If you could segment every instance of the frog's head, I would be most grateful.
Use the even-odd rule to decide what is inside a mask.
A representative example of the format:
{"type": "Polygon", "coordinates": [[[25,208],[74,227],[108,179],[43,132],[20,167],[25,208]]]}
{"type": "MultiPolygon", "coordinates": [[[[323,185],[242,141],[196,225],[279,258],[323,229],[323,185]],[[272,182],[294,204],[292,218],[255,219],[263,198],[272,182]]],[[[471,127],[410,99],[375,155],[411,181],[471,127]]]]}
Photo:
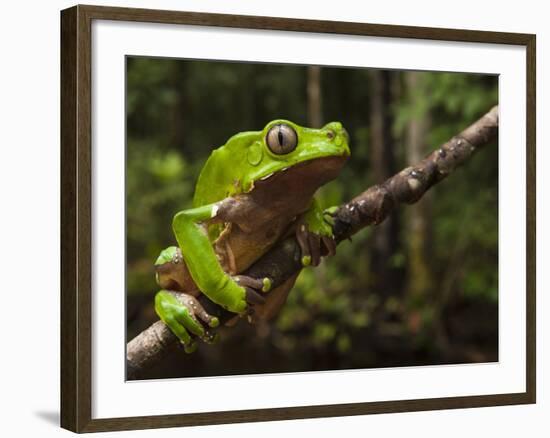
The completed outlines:
{"type": "Polygon", "coordinates": [[[319,129],[302,127],[290,121],[279,119],[268,123],[255,140],[248,145],[246,155],[248,171],[242,181],[243,191],[249,191],[255,186],[276,182],[283,185],[301,185],[313,190],[333,179],[337,176],[350,155],[348,134],[340,122],[331,122],[319,129]]]}

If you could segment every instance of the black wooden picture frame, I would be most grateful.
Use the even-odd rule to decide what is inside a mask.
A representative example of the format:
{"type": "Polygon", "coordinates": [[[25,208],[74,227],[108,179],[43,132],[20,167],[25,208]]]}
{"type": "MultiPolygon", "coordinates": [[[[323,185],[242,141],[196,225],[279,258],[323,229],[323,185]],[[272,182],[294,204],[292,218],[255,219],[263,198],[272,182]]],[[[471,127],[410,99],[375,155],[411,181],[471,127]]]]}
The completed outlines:
{"type": "Polygon", "coordinates": [[[262,421],[338,416],[535,403],[536,398],[535,303],[535,134],[536,88],[535,67],[536,36],[528,34],[433,28],[234,15],[88,6],[79,5],[61,12],[61,427],[77,432],[87,432],[262,421]],[[92,299],[91,276],[92,220],[91,85],[92,58],[91,53],[91,28],[93,20],[107,20],[306,32],[485,43],[524,46],[527,54],[526,73],[527,82],[526,97],[527,190],[526,303],[526,392],[519,393],[325,405],[168,415],[92,419],[92,299]]]}

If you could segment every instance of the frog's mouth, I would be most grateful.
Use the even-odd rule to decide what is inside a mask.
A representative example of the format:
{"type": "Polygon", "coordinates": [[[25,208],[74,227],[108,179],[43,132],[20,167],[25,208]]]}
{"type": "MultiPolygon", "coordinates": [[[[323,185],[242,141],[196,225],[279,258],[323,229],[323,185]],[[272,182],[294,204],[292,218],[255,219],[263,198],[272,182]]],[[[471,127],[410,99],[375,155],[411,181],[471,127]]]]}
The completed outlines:
{"type": "Polygon", "coordinates": [[[293,196],[304,197],[312,196],[317,189],[328,182],[336,178],[349,157],[348,155],[342,155],[340,156],[333,156],[313,158],[265,176],[255,181],[253,187],[252,191],[259,195],[262,192],[268,191],[271,196],[279,194],[283,197],[293,196]]]}

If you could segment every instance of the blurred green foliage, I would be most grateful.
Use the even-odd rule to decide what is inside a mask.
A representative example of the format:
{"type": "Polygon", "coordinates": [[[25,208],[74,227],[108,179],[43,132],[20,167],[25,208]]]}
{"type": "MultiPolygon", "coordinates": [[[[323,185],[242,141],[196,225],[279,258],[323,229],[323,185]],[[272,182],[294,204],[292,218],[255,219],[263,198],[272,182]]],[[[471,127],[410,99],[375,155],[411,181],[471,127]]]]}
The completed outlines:
{"type": "MultiPolygon", "coordinates": [[[[268,325],[250,326],[243,321],[231,329],[222,328],[222,342],[215,346],[201,345],[197,354],[174,356],[152,371],[150,377],[212,375],[488,361],[498,360],[498,145],[489,145],[434,189],[418,204],[430,207],[421,214],[428,225],[421,234],[411,235],[412,207],[403,207],[395,213],[399,228],[394,232],[396,244],[383,262],[389,271],[374,271],[372,243],[381,226],[367,228],[339,246],[337,255],[317,268],[303,270],[278,319],[268,325]],[[413,292],[414,268],[409,242],[413,236],[421,240],[424,249],[421,258],[426,278],[419,293],[413,292]]],[[[128,57],[127,62],[127,156],[126,167],[128,340],[155,320],[152,302],[157,289],[154,279],[153,262],[162,248],[175,243],[170,224],[174,213],[191,205],[195,181],[209,153],[238,131],[259,130],[270,120],[284,117],[304,126],[308,124],[307,70],[304,66],[197,61],[128,57]]],[[[393,173],[408,165],[407,130],[412,120],[429,120],[423,153],[427,153],[466,127],[498,102],[498,80],[496,76],[429,72],[419,73],[418,87],[407,89],[406,72],[388,72],[392,90],[388,106],[391,118],[391,146],[395,159],[393,173]]],[[[370,145],[373,133],[371,122],[372,103],[371,70],[327,67],[321,69],[322,121],[340,120],[351,136],[352,158],[338,179],[320,190],[321,203],[326,207],[343,203],[375,183],[370,145]]]]}

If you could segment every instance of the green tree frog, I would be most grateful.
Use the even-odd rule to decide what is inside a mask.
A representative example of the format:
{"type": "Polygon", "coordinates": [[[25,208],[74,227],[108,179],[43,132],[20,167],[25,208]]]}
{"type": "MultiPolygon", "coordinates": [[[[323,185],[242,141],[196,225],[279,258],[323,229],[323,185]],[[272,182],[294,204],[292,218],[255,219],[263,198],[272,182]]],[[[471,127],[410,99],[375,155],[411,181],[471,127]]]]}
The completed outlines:
{"type": "Polygon", "coordinates": [[[338,176],[350,154],[348,135],[340,122],[332,122],[319,129],[306,128],[286,120],[274,120],[267,124],[262,131],[244,132],[235,135],[210,155],[199,176],[191,209],[181,211],[174,216],[172,226],[178,246],[172,246],[162,251],[155,264],[157,282],[162,289],[155,295],[155,309],[158,315],[180,340],[188,353],[197,347],[190,333],[208,341],[213,339],[208,327],[218,326],[218,320],[205,311],[196,298],[201,293],[220,306],[242,316],[253,312],[254,318],[269,319],[279,311],[295,281],[296,275],[263,297],[263,293],[271,290],[271,280],[267,278],[251,278],[241,274],[282,238],[295,234],[301,250],[303,266],[318,265],[322,254],[333,255],[336,247],[329,219],[313,196],[317,189],[338,176]]]}

